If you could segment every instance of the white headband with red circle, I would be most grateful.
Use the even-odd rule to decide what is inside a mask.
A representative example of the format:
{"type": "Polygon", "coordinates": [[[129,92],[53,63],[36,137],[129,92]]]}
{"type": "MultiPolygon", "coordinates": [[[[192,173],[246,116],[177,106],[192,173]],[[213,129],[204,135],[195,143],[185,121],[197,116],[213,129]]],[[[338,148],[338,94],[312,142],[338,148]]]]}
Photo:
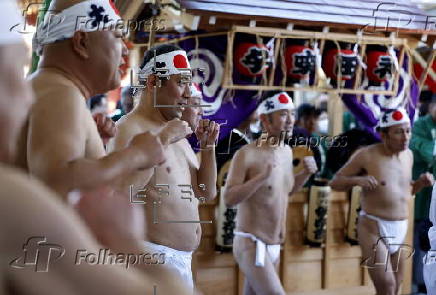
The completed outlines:
{"type": "Polygon", "coordinates": [[[382,128],[405,123],[410,123],[410,119],[405,109],[403,108],[397,108],[399,109],[387,111],[382,113],[380,117],[378,127],[382,128]]]}
{"type": "Polygon", "coordinates": [[[86,0],[63,10],[59,12],[48,11],[42,23],[38,27],[33,40],[35,50],[38,55],[41,55],[43,46],[49,44],[62,40],[72,38],[76,31],[89,32],[115,30],[122,30],[124,25],[114,4],[109,0],[86,0]]]}
{"type": "Polygon", "coordinates": [[[268,114],[279,110],[288,109],[290,110],[295,108],[291,97],[285,92],[280,92],[268,98],[261,102],[257,110],[259,115],[260,114],[268,114]]]}
{"type": "Polygon", "coordinates": [[[20,25],[24,23],[23,17],[20,16],[16,1],[14,0],[0,0],[0,11],[2,12],[2,16],[0,18],[0,45],[4,45],[20,43],[24,42],[22,34],[15,30],[14,29],[15,26],[20,25]]]}
{"type": "Polygon", "coordinates": [[[144,67],[140,69],[139,78],[144,79],[150,75],[154,74],[163,76],[181,74],[185,74],[187,70],[191,75],[190,68],[191,70],[190,64],[185,51],[183,49],[174,51],[158,55],[157,55],[147,62],[144,67]]]}

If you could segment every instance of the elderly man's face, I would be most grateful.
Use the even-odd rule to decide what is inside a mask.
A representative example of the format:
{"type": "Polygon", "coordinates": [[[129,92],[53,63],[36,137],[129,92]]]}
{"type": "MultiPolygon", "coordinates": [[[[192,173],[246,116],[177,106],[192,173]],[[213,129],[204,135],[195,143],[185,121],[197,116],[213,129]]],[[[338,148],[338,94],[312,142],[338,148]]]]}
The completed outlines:
{"type": "Polygon", "coordinates": [[[89,60],[95,70],[95,74],[99,79],[99,85],[96,85],[97,93],[104,93],[120,86],[122,75],[121,67],[125,62],[128,55],[128,50],[123,40],[124,35],[121,31],[117,30],[115,31],[102,31],[90,33],[90,41],[89,52],[90,56],[89,60]]]}
{"type": "Polygon", "coordinates": [[[382,141],[392,150],[397,152],[398,151],[402,151],[407,149],[409,145],[411,134],[411,127],[409,122],[400,124],[388,127],[387,132],[381,132],[382,141]]]}

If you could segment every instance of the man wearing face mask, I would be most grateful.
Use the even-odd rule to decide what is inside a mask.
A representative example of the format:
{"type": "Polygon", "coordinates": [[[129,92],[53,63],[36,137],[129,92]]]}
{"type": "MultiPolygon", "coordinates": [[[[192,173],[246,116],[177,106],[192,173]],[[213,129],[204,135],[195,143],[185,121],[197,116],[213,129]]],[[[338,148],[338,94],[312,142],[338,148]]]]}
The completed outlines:
{"type": "Polygon", "coordinates": [[[304,169],[299,173],[294,175],[292,165],[292,151],[288,145],[284,144],[285,139],[283,134],[291,134],[294,122],[294,106],[292,100],[286,92],[270,93],[264,101],[259,104],[258,111],[264,132],[258,140],[242,147],[236,153],[232,160],[227,181],[224,192],[224,197],[227,206],[238,206],[233,254],[240,268],[245,275],[244,294],[277,294],[284,295],[285,291],[281,283],[277,272],[280,259],[280,245],[285,241],[286,233],[287,208],[289,201],[289,196],[298,191],[308,179],[316,170],[316,164],[312,157],[306,157],[303,162],[304,169]]]}

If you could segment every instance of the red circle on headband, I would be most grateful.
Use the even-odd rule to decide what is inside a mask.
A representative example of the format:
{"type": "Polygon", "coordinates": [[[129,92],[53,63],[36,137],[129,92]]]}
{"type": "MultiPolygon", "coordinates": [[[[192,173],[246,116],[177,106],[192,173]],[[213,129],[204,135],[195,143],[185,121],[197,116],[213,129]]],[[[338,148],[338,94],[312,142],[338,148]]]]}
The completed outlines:
{"type": "Polygon", "coordinates": [[[399,111],[395,111],[392,116],[392,117],[395,121],[399,121],[403,118],[403,114],[399,111]]]}
{"type": "Polygon", "coordinates": [[[280,94],[279,98],[278,98],[280,103],[287,104],[289,101],[288,97],[284,94],[280,94]]]}
{"type": "Polygon", "coordinates": [[[173,61],[174,66],[177,68],[188,68],[188,64],[185,56],[181,54],[177,54],[179,55],[174,56],[173,61]]]}
{"type": "Polygon", "coordinates": [[[115,12],[119,17],[120,13],[116,6],[115,7],[115,2],[114,4],[113,0],[109,0],[109,3],[115,12]]]}

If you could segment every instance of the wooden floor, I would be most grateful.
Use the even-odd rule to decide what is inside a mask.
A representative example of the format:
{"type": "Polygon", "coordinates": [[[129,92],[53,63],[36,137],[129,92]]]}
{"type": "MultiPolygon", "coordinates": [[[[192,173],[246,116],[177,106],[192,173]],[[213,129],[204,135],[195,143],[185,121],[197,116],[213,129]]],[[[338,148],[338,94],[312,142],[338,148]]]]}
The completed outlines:
{"type": "Polygon", "coordinates": [[[317,291],[308,293],[308,292],[297,293],[293,292],[294,293],[289,293],[287,294],[298,295],[374,295],[375,291],[373,287],[367,286],[358,286],[360,287],[345,288],[326,290],[317,291]]]}
{"type": "MultiPolygon", "coordinates": [[[[349,205],[349,197],[344,193],[332,192],[329,201],[326,238],[324,244],[320,247],[311,247],[305,244],[308,200],[308,193],[302,192],[294,195],[289,202],[286,241],[281,250],[280,278],[287,294],[302,295],[374,295],[375,291],[366,269],[361,266],[362,257],[359,245],[352,245],[345,240],[345,233],[347,229],[349,205]]],[[[203,231],[201,243],[193,258],[193,274],[196,286],[206,295],[241,295],[244,281],[244,275],[239,269],[231,253],[220,253],[215,251],[215,240],[216,232],[215,223],[202,224],[203,231]]],[[[218,199],[213,202],[204,204],[200,208],[200,220],[214,220],[216,207],[218,199]]],[[[407,295],[411,294],[411,281],[412,259],[408,259],[401,294],[407,295]]],[[[412,246],[413,236],[413,203],[411,200],[409,231],[405,242],[412,246]]]]}

